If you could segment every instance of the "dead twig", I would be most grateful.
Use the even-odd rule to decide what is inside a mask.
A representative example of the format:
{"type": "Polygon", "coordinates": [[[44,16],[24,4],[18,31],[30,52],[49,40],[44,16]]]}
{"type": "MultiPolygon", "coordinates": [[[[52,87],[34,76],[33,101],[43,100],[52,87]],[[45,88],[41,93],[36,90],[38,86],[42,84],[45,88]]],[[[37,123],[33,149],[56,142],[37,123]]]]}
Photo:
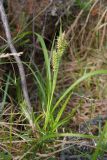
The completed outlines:
{"type": "Polygon", "coordinates": [[[16,56],[14,55],[20,56],[24,53],[22,52],[18,52],[20,53],[5,53],[7,54],[4,53],[0,54],[0,59],[3,58],[7,58],[11,56],[16,56]]]}

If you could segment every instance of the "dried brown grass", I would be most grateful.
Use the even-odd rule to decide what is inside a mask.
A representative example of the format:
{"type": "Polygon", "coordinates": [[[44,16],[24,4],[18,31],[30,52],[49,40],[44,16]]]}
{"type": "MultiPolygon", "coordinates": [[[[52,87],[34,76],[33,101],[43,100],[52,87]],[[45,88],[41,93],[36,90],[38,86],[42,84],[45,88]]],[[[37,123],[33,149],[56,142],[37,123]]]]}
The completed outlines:
{"type": "MultiPolygon", "coordinates": [[[[107,49],[106,45],[107,35],[107,22],[106,24],[107,16],[106,1],[102,1],[96,0],[98,1],[93,1],[93,3],[88,13],[84,10],[81,10],[78,14],[73,22],[69,28],[67,32],[67,38],[69,38],[69,45],[68,56],[67,60],[64,60],[61,67],[61,71],[59,73],[59,80],[58,87],[63,90],[62,91],[82,75],[85,71],[88,72],[99,69],[107,69],[107,49]]],[[[106,100],[107,96],[107,83],[106,85],[107,78],[104,76],[99,76],[101,77],[93,78],[82,83],[75,91],[76,95],[74,95],[69,106],[70,108],[74,108],[76,106],[80,103],[80,107],[78,110],[74,119],[74,122],[78,123],[78,124],[88,120],[91,118],[95,118],[99,115],[104,116],[106,116],[107,112],[106,106],[107,102],[106,100]],[[94,103],[90,100],[94,99],[94,103]]]]}

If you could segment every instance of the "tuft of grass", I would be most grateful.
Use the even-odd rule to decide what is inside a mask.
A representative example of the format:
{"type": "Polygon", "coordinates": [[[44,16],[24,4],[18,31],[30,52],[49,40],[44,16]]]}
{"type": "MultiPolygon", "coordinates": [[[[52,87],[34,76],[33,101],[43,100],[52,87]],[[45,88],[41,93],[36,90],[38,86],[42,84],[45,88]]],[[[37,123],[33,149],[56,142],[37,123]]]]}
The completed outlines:
{"type": "MultiPolygon", "coordinates": [[[[27,150],[20,159],[22,159],[28,155],[34,148],[37,148],[37,146],[42,147],[44,146],[44,142],[48,141],[46,142],[52,141],[56,138],[63,137],[78,137],[90,139],[94,139],[98,141],[96,149],[94,154],[93,155],[93,159],[97,159],[95,158],[100,154],[102,154],[101,149],[102,145],[102,141],[106,141],[107,126],[105,125],[103,132],[102,132],[100,137],[86,134],[72,133],[65,133],[61,133],[62,127],[71,119],[72,119],[75,113],[77,108],[75,107],[65,118],[64,113],[64,112],[71,98],[72,94],[72,93],[80,83],[87,79],[96,75],[105,75],[107,74],[107,70],[98,70],[92,71],[88,73],[85,71],[82,76],[73,83],[62,93],[59,94],[61,95],[57,98],[55,95],[55,90],[56,88],[59,69],[61,62],[63,56],[67,48],[68,44],[65,38],[65,33],[60,32],[60,33],[56,41],[56,45],[52,48],[51,52],[52,58],[49,55],[48,49],[46,47],[45,43],[41,35],[36,34],[41,45],[43,54],[44,56],[44,68],[45,66],[44,74],[41,73],[41,69],[40,71],[36,65],[36,70],[33,69],[29,64],[25,63],[26,66],[28,67],[32,74],[36,83],[36,85],[38,89],[38,95],[39,99],[38,100],[40,105],[39,112],[30,114],[29,113],[27,109],[26,105],[23,99],[19,85],[18,80],[15,79],[15,80],[14,84],[16,88],[18,105],[22,106],[21,107],[21,111],[24,115],[24,116],[27,120],[31,126],[34,126],[33,135],[32,137],[31,129],[30,129],[23,125],[26,131],[21,131],[14,130],[14,128],[11,124],[9,128],[9,132],[10,150],[11,150],[14,139],[20,138],[26,141],[24,141],[24,142],[29,144],[30,148],[25,145],[27,149],[27,150]],[[34,135],[34,133],[36,138],[32,138],[34,135]],[[51,68],[51,64],[53,68],[52,70],[51,68]],[[32,148],[32,146],[33,142],[34,144],[32,148]]],[[[11,76],[8,76],[6,84],[5,92],[7,93],[10,77],[11,76]]],[[[10,117],[10,123],[12,124],[13,120],[14,120],[13,116],[13,112],[11,112],[10,117]]],[[[4,101],[6,100],[6,96],[4,93],[4,101]]],[[[6,138],[4,135],[4,139],[6,140],[8,136],[6,134],[6,138]]],[[[22,122],[26,122],[23,119],[22,122]]]]}
{"type": "MultiPolygon", "coordinates": [[[[31,66],[27,65],[31,71],[36,81],[38,88],[38,95],[39,97],[41,110],[39,114],[34,115],[34,124],[40,135],[39,137],[45,136],[47,137],[52,134],[52,135],[59,134],[59,131],[63,125],[69,121],[74,115],[76,111],[76,109],[72,110],[71,111],[66,117],[62,118],[65,110],[70,99],[72,94],[72,90],[73,92],[77,86],[83,81],[91,77],[96,75],[107,74],[107,70],[98,70],[91,72],[87,73],[85,72],[82,77],[81,77],[68,87],[69,88],[65,90],[58,99],[55,96],[55,90],[57,82],[58,73],[60,64],[61,62],[62,56],[65,51],[67,47],[67,42],[65,38],[65,33],[60,32],[60,34],[58,38],[57,37],[56,46],[53,48],[52,53],[52,59],[49,56],[48,51],[46,47],[45,43],[43,39],[40,35],[36,34],[41,45],[44,57],[45,71],[46,78],[41,73],[41,71],[37,68],[36,72],[33,70],[31,66]],[[53,71],[52,73],[51,69],[51,61],[52,61],[53,71]]],[[[66,137],[66,132],[65,135],[66,137]]]]}
{"type": "Polygon", "coordinates": [[[106,153],[107,147],[107,120],[106,122],[101,133],[100,134],[98,139],[96,143],[96,147],[95,151],[92,156],[92,160],[95,160],[99,158],[103,158],[104,156],[105,151],[106,153]]]}
{"type": "Polygon", "coordinates": [[[86,0],[84,1],[80,0],[76,0],[76,5],[80,7],[78,8],[85,10],[85,11],[89,11],[89,10],[91,6],[92,1],[90,0],[91,1],[86,0]]]}

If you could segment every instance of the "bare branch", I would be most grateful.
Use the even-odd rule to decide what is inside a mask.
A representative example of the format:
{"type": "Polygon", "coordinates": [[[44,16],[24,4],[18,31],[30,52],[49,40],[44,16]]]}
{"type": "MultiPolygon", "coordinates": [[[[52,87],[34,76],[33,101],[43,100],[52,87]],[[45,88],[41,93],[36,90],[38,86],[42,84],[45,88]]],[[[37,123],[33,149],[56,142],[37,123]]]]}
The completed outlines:
{"type": "MultiPolygon", "coordinates": [[[[24,68],[20,58],[19,56],[15,54],[16,55],[13,55],[15,59],[18,66],[19,71],[21,80],[21,82],[23,93],[26,103],[28,107],[29,113],[32,113],[32,109],[28,93],[26,81],[24,68]]],[[[0,0],[0,12],[1,18],[4,28],[7,39],[7,42],[9,46],[12,53],[17,53],[17,52],[12,42],[12,38],[10,32],[10,30],[7,18],[3,4],[2,0],[0,0]]]]}

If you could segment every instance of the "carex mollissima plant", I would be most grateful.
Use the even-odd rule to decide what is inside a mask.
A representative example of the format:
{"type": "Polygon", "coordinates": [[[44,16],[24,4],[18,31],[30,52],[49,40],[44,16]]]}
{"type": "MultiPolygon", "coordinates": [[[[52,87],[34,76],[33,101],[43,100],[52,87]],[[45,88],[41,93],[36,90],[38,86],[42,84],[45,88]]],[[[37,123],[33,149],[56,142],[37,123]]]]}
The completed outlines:
{"type": "Polygon", "coordinates": [[[72,94],[72,92],[76,87],[78,85],[83,81],[90,77],[95,76],[93,75],[107,74],[107,70],[97,70],[92,72],[86,73],[86,70],[84,73],[82,77],[81,77],[73,83],[62,93],[60,93],[60,97],[56,97],[54,93],[55,93],[55,89],[57,84],[57,80],[58,74],[59,69],[62,58],[68,46],[68,43],[66,39],[65,32],[60,31],[59,35],[56,40],[57,41],[54,40],[51,51],[49,52],[46,46],[42,36],[39,35],[35,33],[41,46],[43,55],[44,57],[44,67],[43,72],[44,70],[45,74],[40,71],[36,65],[35,64],[36,72],[31,66],[27,65],[31,71],[34,77],[36,84],[37,89],[38,87],[38,92],[37,92],[39,99],[38,98],[39,104],[39,112],[35,114],[34,115],[34,125],[40,136],[46,136],[46,139],[50,137],[50,135],[59,136],[72,136],[87,137],[91,138],[93,136],[88,135],[86,136],[78,134],[68,133],[59,133],[59,128],[71,119],[76,111],[75,107],[67,116],[63,116],[65,108],[66,108],[72,94]]]}
{"type": "Polygon", "coordinates": [[[60,33],[56,40],[56,41],[53,42],[52,48],[50,53],[48,53],[48,49],[47,49],[44,41],[42,37],[43,36],[41,36],[37,34],[35,35],[38,37],[38,41],[40,42],[42,49],[44,57],[44,70],[45,74],[42,75],[41,71],[39,70],[37,66],[36,67],[36,72],[33,70],[31,66],[28,66],[32,72],[33,75],[37,85],[38,90],[38,94],[40,105],[40,109],[41,107],[39,114],[36,114],[34,120],[35,127],[39,132],[40,133],[44,135],[48,133],[52,133],[56,132],[58,128],[61,124],[58,124],[58,121],[59,122],[63,112],[66,105],[65,103],[62,108],[62,111],[60,107],[60,110],[56,112],[56,108],[54,111],[53,109],[55,105],[56,101],[56,99],[54,95],[57,82],[58,72],[62,57],[66,50],[68,45],[67,41],[65,37],[65,32],[62,33],[61,29],[60,32],[60,33]]]}
{"type": "Polygon", "coordinates": [[[56,123],[55,118],[56,114],[56,110],[55,112],[52,112],[53,106],[54,108],[55,99],[54,94],[56,86],[57,80],[58,72],[62,57],[67,47],[67,41],[65,37],[65,33],[62,33],[60,30],[60,35],[58,37],[56,41],[56,43],[55,47],[52,48],[51,52],[51,56],[50,58],[44,42],[41,36],[39,35],[38,34],[38,38],[41,44],[42,48],[44,52],[45,64],[45,68],[46,74],[45,83],[41,82],[42,81],[40,80],[44,81],[44,76],[43,78],[41,74],[40,76],[40,72],[39,72],[37,77],[36,80],[42,83],[40,84],[38,89],[40,93],[39,95],[44,99],[39,100],[43,103],[41,103],[44,115],[40,118],[43,118],[44,120],[44,124],[42,124],[43,130],[40,132],[47,133],[55,132],[54,127],[56,123]],[[51,68],[52,65],[52,70],[51,68]],[[38,78],[39,76],[39,80],[38,78]],[[41,76],[41,80],[40,79],[41,76]]]}

